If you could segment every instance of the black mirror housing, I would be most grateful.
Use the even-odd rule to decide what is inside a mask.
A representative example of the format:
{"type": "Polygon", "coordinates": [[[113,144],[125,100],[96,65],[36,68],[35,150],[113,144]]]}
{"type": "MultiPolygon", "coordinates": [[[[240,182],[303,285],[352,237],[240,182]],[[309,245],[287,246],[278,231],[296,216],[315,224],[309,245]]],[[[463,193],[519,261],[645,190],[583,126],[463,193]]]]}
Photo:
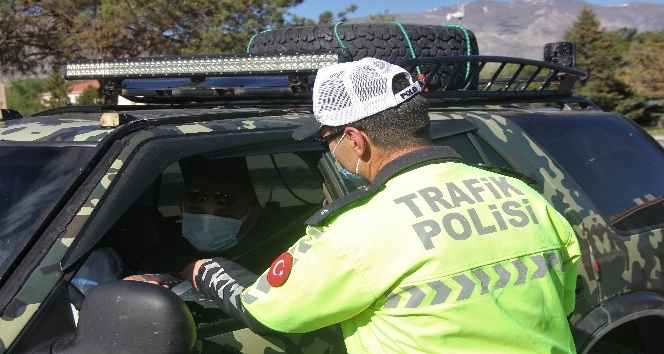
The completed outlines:
{"type": "Polygon", "coordinates": [[[163,287],[142,282],[118,280],[103,283],[89,292],[82,304],[77,329],[74,335],[54,342],[52,353],[64,354],[105,353],[194,353],[196,346],[196,327],[191,313],[184,302],[174,293],[163,287]]]}

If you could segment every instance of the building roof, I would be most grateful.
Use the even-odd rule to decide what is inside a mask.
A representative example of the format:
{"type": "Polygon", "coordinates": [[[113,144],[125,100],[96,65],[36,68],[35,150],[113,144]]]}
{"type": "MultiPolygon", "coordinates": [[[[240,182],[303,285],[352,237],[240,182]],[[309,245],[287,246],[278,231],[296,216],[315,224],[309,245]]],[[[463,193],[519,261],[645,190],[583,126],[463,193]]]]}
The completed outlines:
{"type": "Polygon", "coordinates": [[[98,80],[90,80],[88,81],[76,82],[70,85],[70,92],[73,93],[79,93],[83,91],[87,88],[91,86],[96,89],[97,89],[101,86],[100,85],[98,80]]]}

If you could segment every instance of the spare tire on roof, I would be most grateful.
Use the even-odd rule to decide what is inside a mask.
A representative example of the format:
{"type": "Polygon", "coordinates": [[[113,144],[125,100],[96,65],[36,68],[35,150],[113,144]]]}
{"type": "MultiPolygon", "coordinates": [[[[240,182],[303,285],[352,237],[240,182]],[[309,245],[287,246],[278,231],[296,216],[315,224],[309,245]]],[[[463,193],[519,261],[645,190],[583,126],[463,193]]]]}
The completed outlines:
{"type": "MultiPolygon", "coordinates": [[[[395,63],[401,59],[438,56],[476,55],[480,52],[473,32],[457,26],[415,25],[391,23],[389,24],[346,24],[292,27],[258,33],[251,41],[247,49],[248,53],[269,53],[289,51],[333,49],[348,49],[353,60],[358,60],[368,56],[395,63]]],[[[419,67],[420,73],[425,75],[425,86],[433,91],[442,88],[451,89],[460,86],[468,74],[466,66],[456,65],[442,66],[437,69],[433,65],[419,67]]]]}

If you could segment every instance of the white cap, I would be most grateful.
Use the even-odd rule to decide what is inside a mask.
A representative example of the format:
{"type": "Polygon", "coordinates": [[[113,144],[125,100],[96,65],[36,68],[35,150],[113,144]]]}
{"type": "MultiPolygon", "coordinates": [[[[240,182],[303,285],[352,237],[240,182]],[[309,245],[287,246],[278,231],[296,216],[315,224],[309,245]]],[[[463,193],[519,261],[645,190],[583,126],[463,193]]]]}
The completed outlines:
{"type": "Polygon", "coordinates": [[[293,132],[293,139],[301,140],[314,135],[323,125],[332,126],[342,126],[359,120],[385,110],[396,106],[421,92],[421,88],[418,82],[413,80],[410,74],[401,67],[378,59],[366,57],[358,61],[337,64],[325,67],[318,70],[314,84],[313,93],[313,108],[315,120],[304,123],[293,132]],[[392,84],[394,76],[403,72],[410,82],[408,87],[396,94],[393,93],[392,84]]]}

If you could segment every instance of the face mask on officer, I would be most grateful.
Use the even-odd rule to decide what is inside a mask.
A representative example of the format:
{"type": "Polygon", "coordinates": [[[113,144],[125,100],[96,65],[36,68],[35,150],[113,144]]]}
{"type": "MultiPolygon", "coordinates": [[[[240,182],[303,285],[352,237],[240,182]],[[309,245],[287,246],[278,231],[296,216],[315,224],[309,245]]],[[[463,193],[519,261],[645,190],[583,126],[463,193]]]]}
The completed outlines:
{"type": "Polygon", "coordinates": [[[251,216],[252,208],[251,198],[246,190],[235,185],[215,186],[215,182],[197,183],[202,187],[188,187],[185,191],[185,198],[182,204],[182,235],[194,247],[198,250],[205,253],[219,252],[230,248],[238,244],[239,240],[246,232],[247,227],[243,228],[243,224],[251,216]]]}
{"type": "Polygon", "coordinates": [[[356,164],[355,171],[354,173],[345,168],[337,158],[335,154],[337,149],[346,135],[345,131],[337,142],[336,145],[331,152],[332,155],[340,166],[339,172],[347,179],[357,184],[361,184],[365,181],[359,174],[359,165],[361,160],[362,159],[358,157],[356,164]]]}

